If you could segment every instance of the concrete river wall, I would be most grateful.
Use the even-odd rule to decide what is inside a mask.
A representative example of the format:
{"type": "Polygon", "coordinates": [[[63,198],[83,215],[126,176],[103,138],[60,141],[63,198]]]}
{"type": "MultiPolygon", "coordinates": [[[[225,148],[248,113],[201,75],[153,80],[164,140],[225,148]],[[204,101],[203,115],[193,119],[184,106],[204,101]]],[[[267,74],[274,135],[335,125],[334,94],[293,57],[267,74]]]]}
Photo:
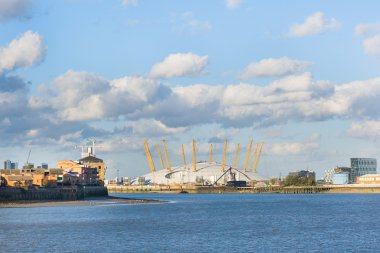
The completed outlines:
{"type": "Polygon", "coordinates": [[[292,194],[304,194],[327,193],[380,193],[380,185],[376,186],[370,186],[372,185],[364,186],[353,185],[337,186],[326,185],[316,186],[290,186],[286,187],[278,186],[254,187],[237,187],[215,186],[206,186],[184,185],[142,185],[138,186],[132,185],[127,186],[117,185],[108,185],[107,188],[110,193],[149,193],[153,192],[172,193],[178,193],[182,192],[191,193],[252,193],[256,194],[267,193],[292,194]]]}
{"type": "Polygon", "coordinates": [[[80,200],[89,197],[93,197],[108,196],[108,192],[106,187],[100,186],[72,186],[70,187],[44,188],[30,188],[26,189],[22,188],[15,188],[11,187],[1,188],[0,186],[0,202],[23,201],[58,201],[62,200],[69,201],[80,200]]]}

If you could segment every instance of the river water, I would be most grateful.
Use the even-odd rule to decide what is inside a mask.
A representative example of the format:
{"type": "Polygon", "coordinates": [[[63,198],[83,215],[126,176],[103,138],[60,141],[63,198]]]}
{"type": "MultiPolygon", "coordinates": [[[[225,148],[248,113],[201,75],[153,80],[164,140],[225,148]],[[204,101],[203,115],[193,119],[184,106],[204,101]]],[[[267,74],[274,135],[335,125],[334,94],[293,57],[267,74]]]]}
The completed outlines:
{"type": "Polygon", "coordinates": [[[380,195],[350,194],[315,194],[311,195],[253,194],[144,194],[135,195],[129,194],[118,194],[117,196],[160,199],[171,201],[163,204],[143,204],[96,206],[16,208],[0,208],[0,252],[380,252],[380,195]]]}

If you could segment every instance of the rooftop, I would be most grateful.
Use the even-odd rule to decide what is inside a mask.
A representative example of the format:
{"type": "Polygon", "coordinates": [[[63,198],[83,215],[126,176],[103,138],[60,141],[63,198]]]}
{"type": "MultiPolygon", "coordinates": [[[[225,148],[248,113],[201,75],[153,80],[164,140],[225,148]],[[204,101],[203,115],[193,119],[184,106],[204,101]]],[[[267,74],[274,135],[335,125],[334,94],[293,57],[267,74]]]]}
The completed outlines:
{"type": "Polygon", "coordinates": [[[85,163],[102,163],[103,161],[103,160],[94,156],[89,156],[82,158],[78,161],[85,163]]]}

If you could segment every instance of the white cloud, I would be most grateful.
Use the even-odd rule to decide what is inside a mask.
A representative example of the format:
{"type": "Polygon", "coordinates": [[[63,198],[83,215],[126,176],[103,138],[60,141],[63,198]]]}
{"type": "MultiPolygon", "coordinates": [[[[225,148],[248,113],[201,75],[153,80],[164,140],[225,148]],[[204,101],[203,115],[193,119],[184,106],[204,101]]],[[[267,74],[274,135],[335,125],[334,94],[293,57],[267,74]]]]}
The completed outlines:
{"type": "Polygon", "coordinates": [[[225,5],[226,3],[227,8],[232,9],[234,9],[238,7],[242,2],[242,0],[225,0],[225,5]]]}
{"type": "Polygon", "coordinates": [[[26,132],[26,136],[30,138],[34,138],[38,137],[39,133],[39,130],[37,129],[31,129],[26,132]]]}
{"type": "Polygon", "coordinates": [[[57,141],[58,144],[63,146],[66,147],[74,147],[78,145],[78,140],[81,140],[82,138],[82,130],[74,132],[73,133],[69,133],[61,135],[57,141]]]}
{"type": "Polygon", "coordinates": [[[302,142],[283,143],[279,143],[268,145],[267,149],[267,153],[273,155],[303,155],[311,152],[312,151],[317,150],[319,147],[320,136],[318,134],[314,134],[311,136],[306,140],[302,142]]]}
{"type": "Polygon", "coordinates": [[[12,18],[24,16],[31,5],[32,4],[31,0],[1,0],[0,3],[0,22],[8,20],[12,18]]]}
{"type": "Polygon", "coordinates": [[[324,109],[330,111],[333,115],[340,116],[344,116],[352,118],[370,118],[375,119],[380,117],[380,113],[377,109],[379,105],[380,97],[380,78],[375,78],[373,79],[353,82],[337,86],[336,86],[335,90],[335,94],[328,100],[324,104],[326,108],[324,109]]]}
{"type": "MultiPolygon", "coordinates": [[[[266,86],[261,86],[245,83],[230,85],[216,85],[198,84],[173,87],[161,84],[158,80],[139,76],[121,78],[109,81],[93,73],[69,71],[56,79],[45,89],[46,95],[29,97],[29,105],[32,109],[43,113],[47,119],[58,124],[80,122],[100,122],[106,120],[116,121],[123,120],[134,122],[127,126],[137,134],[158,135],[181,133],[185,131],[191,126],[206,124],[219,124],[224,127],[257,127],[269,125],[277,125],[289,122],[316,121],[334,119],[367,119],[376,120],[380,119],[380,114],[378,110],[380,98],[380,78],[337,85],[327,81],[314,80],[309,72],[299,75],[293,75],[274,81],[266,86]]],[[[287,145],[288,149],[297,149],[294,145],[287,145]]],[[[9,113],[4,112],[3,118],[9,118],[9,113]]],[[[4,94],[4,100],[10,98],[8,94],[4,94]]],[[[78,129],[70,129],[74,132],[78,129]]]]}
{"type": "Polygon", "coordinates": [[[32,108],[42,110],[50,108],[57,112],[50,116],[56,120],[67,121],[83,121],[116,118],[123,115],[130,114],[169,95],[171,91],[165,86],[156,80],[138,76],[132,77],[125,77],[109,81],[94,73],[84,72],[79,72],[70,70],[58,77],[47,87],[39,89],[41,93],[40,96],[31,96],[29,99],[29,104],[32,108]]]}
{"type": "Polygon", "coordinates": [[[277,77],[295,73],[302,71],[313,63],[310,62],[290,59],[287,57],[283,57],[281,58],[270,58],[261,60],[261,61],[249,64],[240,76],[241,79],[249,79],[255,77],[277,77]]]}
{"type": "Polygon", "coordinates": [[[173,28],[177,33],[184,34],[196,34],[210,30],[211,30],[212,26],[208,21],[196,19],[193,13],[191,12],[185,12],[179,15],[173,15],[172,20],[173,28]]]}
{"type": "Polygon", "coordinates": [[[375,109],[379,107],[380,95],[380,78],[370,80],[354,82],[341,85],[333,85],[330,81],[314,81],[310,73],[291,76],[277,80],[265,87],[244,83],[236,85],[220,86],[201,84],[171,87],[162,84],[156,80],[143,77],[125,77],[109,81],[91,73],[70,71],[53,81],[51,89],[56,92],[49,91],[49,99],[31,97],[29,102],[37,111],[48,107],[55,112],[49,116],[64,121],[114,120],[121,117],[134,121],[149,119],[162,123],[165,127],[172,128],[187,127],[192,125],[216,123],[226,126],[240,127],[245,126],[275,125],[290,121],[312,121],[326,120],[334,118],[348,118],[359,119],[364,117],[373,119],[380,118],[380,112],[375,109]]]}
{"type": "Polygon", "coordinates": [[[1,119],[8,118],[12,118],[21,116],[28,112],[27,107],[27,91],[25,90],[15,90],[17,91],[7,92],[1,92],[0,90],[0,117],[1,119]]]}
{"type": "Polygon", "coordinates": [[[29,106],[35,109],[43,110],[50,109],[55,110],[54,114],[50,115],[50,120],[77,121],[84,121],[96,118],[100,118],[105,115],[104,108],[104,101],[102,97],[110,88],[109,82],[96,74],[82,71],[80,72],[70,70],[58,77],[48,86],[40,89],[43,93],[38,96],[31,96],[29,100],[29,106]]]}
{"type": "Polygon", "coordinates": [[[289,76],[275,81],[269,85],[264,87],[248,84],[231,85],[227,86],[224,93],[223,102],[227,107],[230,105],[254,105],[267,104],[265,105],[276,104],[286,102],[292,102],[309,101],[313,98],[320,97],[320,93],[326,93],[324,96],[332,94],[332,85],[328,83],[317,81],[313,81],[310,73],[303,73],[305,74],[289,76]]]}
{"type": "Polygon", "coordinates": [[[169,87],[171,92],[166,98],[159,100],[155,103],[146,105],[133,116],[140,117],[149,117],[157,119],[169,126],[179,127],[200,124],[215,120],[217,111],[218,111],[220,98],[223,92],[223,88],[220,86],[214,86],[198,84],[184,87],[169,87]]]}
{"type": "Polygon", "coordinates": [[[103,152],[112,152],[113,154],[116,152],[120,152],[124,153],[126,150],[137,151],[141,152],[142,147],[144,140],[145,139],[137,138],[134,136],[127,137],[123,136],[119,136],[115,137],[115,135],[111,135],[113,136],[107,136],[107,138],[99,139],[99,140],[101,144],[98,149],[102,151],[103,152]]]}
{"type": "Polygon", "coordinates": [[[138,4],[138,0],[122,0],[122,3],[124,7],[135,6],[139,5],[138,4]]]}
{"type": "Polygon", "coordinates": [[[303,24],[296,24],[292,25],[289,31],[289,36],[294,37],[302,37],[319,34],[325,31],[335,29],[339,27],[340,26],[339,22],[334,19],[335,18],[329,19],[324,18],[324,14],[321,12],[317,12],[312,15],[306,18],[303,24]]]}
{"type": "Polygon", "coordinates": [[[154,65],[151,70],[151,76],[155,78],[166,78],[186,76],[194,76],[198,75],[203,74],[206,67],[208,63],[208,55],[201,56],[191,53],[179,53],[175,54],[171,54],[168,56],[161,62],[154,65]]]}
{"type": "MultiPolygon", "coordinates": [[[[109,85],[108,81],[94,73],[91,73],[83,71],[79,72],[70,70],[58,77],[53,81],[52,86],[53,86],[51,92],[55,92],[56,96],[52,99],[52,103],[55,108],[71,108],[75,109],[82,100],[90,96],[103,93],[109,89],[109,85]]],[[[84,115],[87,111],[83,111],[84,115]]]]}
{"type": "Polygon", "coordinates": [[[179,100],[184,102],[192,107],[204,105],[217,102],[223,93],[223,86],[210,86],[202,84],[196,84],[190,86],[173,88],[173,93],[178,96],[179,100]]]}
{"type": "Polygon", "coordinates": [[[366,36],[363,41],[362,44],[363,49],[365,53],[379,57],[380,57],[380,23],[361,23],[363,24],[358,24],[355,28],[355,34],[361,36],[366,36]]]}
{"type": "Polygon", "coordinates": [[[365,36],[374,33],[379,33],[380,31],[380,23],[360,23],[362,24],[358,24],[355,28],[355,34],[359,36],[365,36]]]}
{"type": "Polygon", "coordinates": [[[104,103],[106,102],[101,95],[90,95],[82,98],[75,106],[66,108],[60,113],[60,117],[68,121],[86,121],[94,119],[100,119],[106,116],[104,110],[104,103]]]}
{"type": "Polygon", "coordinates": [[[160,85],[160,83],[156,80],[151,79],[138,76],[133,77],[125,77],[118,79],[112,80],[111,83],[112,88],[111,93],[115,95],[120,94],[128,94],[136,100],[147,102],[154,96],[156,92],[160,85]]]}
{"type": "Polygon", "coordinates": [[[194,19],[190,20],[181,26],[181,30],[184,31],[189,31],[192,33],[196,33],[202,31],[207,31],[211,29],[212,27],[211,25],[208,21],[204,21],[194,19]]]}
{"type": "Polygon", "coordinates": [[[366,38],[363,42],[363,47],[364,51],[368,54],[372,54],[375,55],[380,56],[380,35],[378,35],[368,38],[366,38]]]}
{"type": "Polygon", "coordinates": [[[225,88],[217,114],[221,117],[220,121],[224,124],[231,126],[253,126],[272,125],[295,120],[320,120],[330,118],[332,114],[329,107],[324,105],[334,94],[334,86],[330,82],[324,81],[314,81],[309,73],[297,76],[290,76],[273,82],[269,85],[265,87],[242,83],[238,85],[230,85],[225,88]]]}
{"type": "MultiPolygon", "coordinates": [[[[210,144],[209,142],[199,141],[196,140],[196,153],[197,157],[204,156],[206,155],[207,157],[209,156],[210,148],[210,144]]],[[[184,149],[186,157],[186,160],[188,164],[192,162],[193,146],[192,140],[188,141],[190,142],[184,143],[184,149]]],[[[224,140],[223,138],[223,143],[213,143],[213,152],[214,154],[223,152],[224,146],[224,140]]],[[[234,152],[236,148],[234,144],[228,143],[227,150],[227,161],[228,159],[228,155],[232,152],[234,152]]],[[[182,155],[182,151],[180,147],[177,148],[179,149],[175,149],[174,152],[175,155],[182,155]]]]}
{"type": "Polygon", "coordinates": [[[45,47],[43,43],[42,37],[37,33],[31,31],[27,31],[18,38],[11,41],[7,47],[0,48],[0,74],[7,71],[20,67],[29,67],[35,64],[39,63],[44,59],[45,53],[45,47]]]}
{"type": "Polygon", "coordinates": [[[170,135],[179,134],[184,132],[188,129],[185,127],[169,127],[157,120],[151,119],[141,119],[141,120],[129,122],[127,126],[132,128],[132,133],[139,136],[144,136],[157,137],[170,135]]]}
{"type": "Polygon", "coordinates": [[[373,140],[378,140],[380,137],[380,121],[378,120],[370,120],[359,123],[358,122],[352,123],[347,132],[349,136],[353,137],[354,138],[364,139],[373,140]]]}

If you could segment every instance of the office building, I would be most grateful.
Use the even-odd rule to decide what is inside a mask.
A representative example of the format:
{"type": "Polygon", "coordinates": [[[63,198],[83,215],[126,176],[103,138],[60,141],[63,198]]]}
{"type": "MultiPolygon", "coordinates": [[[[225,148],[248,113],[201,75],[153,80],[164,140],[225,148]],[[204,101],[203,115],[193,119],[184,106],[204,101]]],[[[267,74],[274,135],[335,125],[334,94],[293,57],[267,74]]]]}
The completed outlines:
{"type": "MultiPolygon", "coordinates": [[[[325,171],[324,179],[326,183],[333,183],[333,179],[335,174],[340,174],[340,175],[335,178],[338,178],[345,177],[345,176],[341,174],[346,174],[348,175],[348,183],[352,182],[351,168],[349,167],[337,167],[339,166],[326,170],[325,171]]],[[[336,180],[335,182],[337,182],[336,180]]],[[[341,184],[340,182],[339,184],[341,184]]]]}
{"type": "Polygon", "coordinates": [[[17,162],[13,162],[9,160],[5,160],[7,161],[4,161],[4,169],[18,169],[18,164],[17,162]]]}
{"type": "Polygon", "coordinates": [[[372,158],[351,158],[351,172],[352,182],[356,182],[358,176],[361,176],[369,174],[377,174],[377,163],[376,159],[372,158]]]}
{"type": "Polygon", "coordinates": [[[5,162],[4,160],[4,169],[11,169],[11,161],[10,160],[6,160],[5,162]]]}

